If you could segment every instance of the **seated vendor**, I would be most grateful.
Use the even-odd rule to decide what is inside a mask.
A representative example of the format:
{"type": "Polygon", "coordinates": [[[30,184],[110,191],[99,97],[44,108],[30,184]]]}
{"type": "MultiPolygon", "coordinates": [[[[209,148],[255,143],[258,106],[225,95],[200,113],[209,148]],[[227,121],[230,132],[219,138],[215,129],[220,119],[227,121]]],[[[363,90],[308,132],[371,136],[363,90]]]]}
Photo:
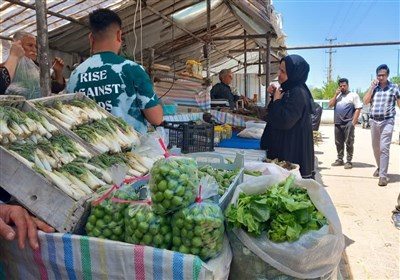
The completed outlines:
{"type": "Polygon", "coordinates": [[[231,84],[232,80],[232,73],[230,69],[224,69],[220,71],[219,75],[220,83],[218,83],[212,87],[210,94],[211,94],[211,100],[222,99],[226,100],[229,102],[229,106],[231,110],[235,110],[235,102],[240,99],[244,99],[245,103],[246,103],[247,98],[243,96],[239,96],[235,91],[236,94],[233,93],[231,88],[229,85],[231,84]]]}

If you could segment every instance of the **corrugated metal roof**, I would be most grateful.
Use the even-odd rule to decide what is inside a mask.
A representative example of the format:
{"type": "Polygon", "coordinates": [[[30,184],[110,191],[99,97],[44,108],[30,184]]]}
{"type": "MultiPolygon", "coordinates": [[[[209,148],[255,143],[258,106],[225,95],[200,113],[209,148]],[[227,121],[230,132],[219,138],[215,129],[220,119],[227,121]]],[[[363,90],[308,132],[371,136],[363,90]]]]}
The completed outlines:
{"type": "MultiPolygon", "coordinates": [[[[207,15],[203,8],[196,11],[182,20],[171,16],[179,12],[189,14],[188,9],[196,5],[204,5],[205,1],[185,0],[151,0],[143,1],[87,0],[47,0],[48,16],[49,45],[50,49],[76,54],[80,56],[89,56],[89,49],[87,19],[89,13],[98,8],[109,8],[115,10],[120,16],[123,22],[124,50],[135,57],[137,61],[146,63],[148,59],[148,48],[155,48],[155,63],[168,65],[177,70],[182,70],[187,59],[194,59],[204,62],[203,47],[207,38],[217,36],[243,35],[245,29],[248,34],[261,34],[270,32],[278,36],[271,41],[271,47],[284,47],[284,36],[280,29],[279,18],[273,13],[269,18],[267,8],[272,9],[272,6],[267,6],[264,0],[243,0],[237,1],[223,0],[212,0],[211,19],[211,31],[207,35],[207,15]]],[[[2,38],[10,37],[17,31],[22,30],[36,34],[36,11],[28,7],[34,8],[35,0],[2,0],[0,6],[0,33],[2,38]]],[[[217,72],[223,68],[232,68],[236,70],[240,68],[239,60],[243,64],[243,54],[230,54],[229,49],[243,49],[244,45],[243,40],[227,40],[225,41],[212,41],[209,56],[213,71],[217,72]]],[[[247,39],[247,48],[254,48],[258,46],[266,46],[266,39],[247,39]]],[[[278,61],[286,53],[274,50],[271,54],[271,62],[278,61]]],[[[258,62],[258,52],[247,56],[249,62],[258,62]]],[[[271,74],[276,73],[277,63],[271,63],[271,74]]]]}

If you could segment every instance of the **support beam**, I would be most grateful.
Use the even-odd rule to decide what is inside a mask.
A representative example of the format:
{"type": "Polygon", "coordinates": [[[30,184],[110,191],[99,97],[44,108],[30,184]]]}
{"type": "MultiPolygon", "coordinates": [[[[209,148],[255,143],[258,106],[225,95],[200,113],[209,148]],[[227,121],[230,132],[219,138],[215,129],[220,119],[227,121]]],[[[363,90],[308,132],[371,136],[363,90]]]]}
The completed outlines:
{"type": "MultiPolygon", "coordinates": [[[[400,45],[400,41],[390,41],[388,42],[382,42],[360,43],[353,43],[339,44],[325,45],[305,46],[281,47],[273,47],[270,49],[275,50],[291,50],[308,49],[329,48],[353,47],[373,46],[392,45],[400,45]]],[[[228,53],[243,53],[245,49],[232,49],[228,51],[230,52],[228,53]]],[[[265,48],[254,48],[252,49],[247,49],[247,52],[257,52],[261,49],[262,50],[265,48]]]]}
{"type": "MultiPolygon", "coordinates": [[[[83,22],[80,21],[68,16],[65,16],[61,14],[54,12],[51,11],[46,8],[45,13],[46,16],[46,13],[53,16],[64,19],[69,21],[83,26],[88,27],[88,25],[83,22]]],[[[37,10],[38,6],[38,1],[35,1],[36,4],[34,5],[30,5],[32,4],[25,3],[19,0],[4,0],[10,3],[25,7],[30,9],[37,10]]]]}
{"type": "Polygon", "coordinates": [[[149,10],[151,12],[157,15],[171,24],[176,26],[176,27],[180,29],[189,35],[193,38],[203,43],[206,43],[203,39],[194,34],[190,31],[176,22],[167,17],[152,7],[148,5],[145,5],[145,8],[149,10]]]}
{"type": "Polygon", "coordinates": [[[40,71],[40,87],[42,96],[49,96],[51,93],[50,83],[51,79],[50,74],[49,49],[48,44],[48,39],[47,32],[48,28],[47,24],[46,7],[46,1],[39,0],[35,0],[36,6],[37,31],[38,56],[38,59],[40,71]]]}
{"type": "Polygon", "coordinates": [[[268,32],[265,34],[255,34],[241,35],[231,36],[227,36],[217,37],[219,36],[212,37],[212,40],[215,41],[235,40],[242,40],[246,38],[247,39],[264,39],[267,37],[276,37],[276,35],[274,33],[268,32]]]}
{"type": "MultiPolygon", "coordinates": [[[[244,41],[244,50],[245,48],[244,57],[244,96],[248,97],[247,90],[247,51],[246,53],[247,45],[247,40],[245,36],[243,43],[244,41]]],[[[244,30],[244,34],[246,37],[246,30],[244,30]]]]}

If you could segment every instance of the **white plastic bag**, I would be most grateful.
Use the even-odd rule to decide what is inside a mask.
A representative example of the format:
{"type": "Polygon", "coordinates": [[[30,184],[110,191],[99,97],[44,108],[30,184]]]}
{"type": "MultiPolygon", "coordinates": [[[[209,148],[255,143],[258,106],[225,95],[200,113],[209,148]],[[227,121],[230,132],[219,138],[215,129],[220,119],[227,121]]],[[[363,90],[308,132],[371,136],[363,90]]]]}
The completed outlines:
{"type": "Polygon", "coordinates": [[[261,139],[261,137],[263,133],[264,130],[260,128],[254,127],[249,127],[251,128],[247,128],[238,133],[238,137],[244,138],[261,139]]]}
{"type": "Polygon", "coordinates": [[[275,174],[279,176],[280,180],[284,180],[285,178],[291,174],[294,174],[296,177],[301,178],[301,176],[298,165],[296,165],[296,168],[292,170],[288,170],[274,163],[269,163],[257,161],[248,161],[244,162],[244,169],[254,171],[258,171],[262,172],[262,175],[270,175],[275,174]]]}
{"type": "Polygon", "coordinates": [[[30,59],[24,56],[19,61],[15,72],[14,79],[6,90],[6,95],[18,95],[23,96],[27,99],[32,99],[42,97],[40,86],[40,80],[39,67],[30,59]]]}
{"type": "MultiPolygon", "coordinates": [[[[240,229],[234,229],[233,231],[240,241],[263,261],[289,276],[306,279],[321,278],[332,278],[336,273],[344,248],[344,238],[339,218],[335,208],[328,194],[325,190],[318,182],[311,180],[296,178],[294,184],[306,188],[309,196],[311,200],[319,211],[321,211],[328,220],[328,224],[317,231],[311,231],[301,236],[299,240],[291,243],[287,242],[277,243],[270,241],[265,234],[258,238],[251,237],[244,231],[240,229]]],[[[240,192],[244,192],[247,194],[257,194],[265,192],[265,187],[271,185],[280,181],[282,177],[277,174],[255,177],[239,185],[234,193],[231,203],[235,203],[240,192]]]]}

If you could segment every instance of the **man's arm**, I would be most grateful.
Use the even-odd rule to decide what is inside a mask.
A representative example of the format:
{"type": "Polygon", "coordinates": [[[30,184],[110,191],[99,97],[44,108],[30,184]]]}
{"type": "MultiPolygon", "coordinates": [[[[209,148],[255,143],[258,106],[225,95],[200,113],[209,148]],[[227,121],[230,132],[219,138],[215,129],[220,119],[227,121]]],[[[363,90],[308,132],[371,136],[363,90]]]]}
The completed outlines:
{"type": "Polygon", "coordinates": [[[371,85],[363,99],[364,104],[366,105],[370,103],[371,102],[372,94],[377,84],[377,80],[375,79],[374,79],[371,84],[371,85]]]}
{"type": "Polygon", "coordinates": [[[150,124],[155,125],[159,125],[162,123],[163,119],[163,111],[161,106],[159,105],[157,105],[147,109],[143,109],[142,111],[146,119],[150,124]]]}
{"type": "Polygon", "coordinates": [[[335,93],[335,94],[332,99],[329,100],[329,108],[331,108],[335,106],[336,104],[336,102],[337,98],[341,91],[340,88],[338,88],[335,93]]]}
{"type": "Polygon", "coordinates": [[[357,108],[359,109],[356,109],[354,114],[352,122],[353,126],[354,126],[358,123],[359,115],[360,117],[361,108],[357,108]]]}

